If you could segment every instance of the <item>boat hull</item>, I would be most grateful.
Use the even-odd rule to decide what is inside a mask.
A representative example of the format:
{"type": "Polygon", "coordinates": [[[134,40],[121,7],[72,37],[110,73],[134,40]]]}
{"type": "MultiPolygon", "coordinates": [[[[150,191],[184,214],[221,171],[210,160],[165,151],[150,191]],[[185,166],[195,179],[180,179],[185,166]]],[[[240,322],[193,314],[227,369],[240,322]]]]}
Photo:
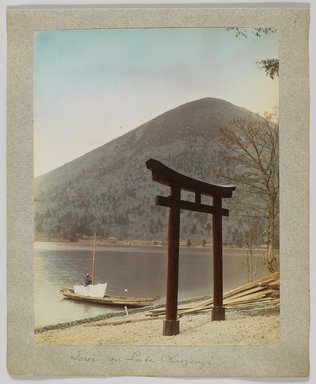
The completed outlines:
{"type": "Polygon", "coordinates": [[[155,302],[159,300],[160,296],[150,297],[142,297],[120,296],[110,296],[104,295],[106,296],[100,298],[96,297],[90,297],[81,295],[74,293],[73,289],[69,288],[60,288],[60,293],[65,297],[70,299],[88,303],[92,303],[113,306],[124,306],[132,308],[150,306],[154,304],[155,302]]]}

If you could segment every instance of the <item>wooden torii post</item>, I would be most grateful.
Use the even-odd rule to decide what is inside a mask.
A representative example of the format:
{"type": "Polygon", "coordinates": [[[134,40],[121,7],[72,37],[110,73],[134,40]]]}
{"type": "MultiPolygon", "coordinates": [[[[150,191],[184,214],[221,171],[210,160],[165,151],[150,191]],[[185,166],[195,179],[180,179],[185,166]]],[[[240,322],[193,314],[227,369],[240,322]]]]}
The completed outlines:
{"type": "Polygon", "coordinates": [[[166,317],[164,321],[163,331],[163,335],[169,336],[179,334],[179,321],[177,317],[178,293],[179,248],[180,218],[180,209],[213,214],[213,220],[213,297],[212,320],[225,320],[225,309],[223,306],[223,276],[222,253],[222,216],[229,216],[229,210],[222,208],[222,198],[230,198],[236,186],[224,186],[209,184],[189,177],[179,173],[169,168],[157,160],[149,159],[146,163],[147,168],[152,172],[153,180],[170,188],[170,194],[168,197],[162,196],[156,196],[156,205],[169,207],[168,240],[168,261],[167,282],[166,305],[166,317]],[[195,193],[195,202],[181,200],[181,190],[189,191],[195,193]],[[202,194],[213,198],[213,205],[202,204],[201,199],[202,194]]]}

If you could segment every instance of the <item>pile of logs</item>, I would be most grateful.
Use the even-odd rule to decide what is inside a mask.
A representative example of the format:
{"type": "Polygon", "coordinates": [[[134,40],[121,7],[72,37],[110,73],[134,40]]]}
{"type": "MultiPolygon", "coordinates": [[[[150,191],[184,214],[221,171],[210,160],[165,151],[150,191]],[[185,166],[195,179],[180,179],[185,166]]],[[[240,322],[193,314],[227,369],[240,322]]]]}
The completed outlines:
{"type": "MultiPolygon", "coordinates": [[[[232,308],[239,307],[248,307],[260,304],[279,304],[280,298],[280,275],[278,271],[265,277],[249,283],[227,292],[223,296],[223,306],[232,308]]],[[[213,298],[189,304],[179,305],[178,310],[178,315],[180,316],[184,314],[192,313],[209,310],[212,308],[213,302],[213,298]]],[[[165,314],[165,308],[158,308],[150,311],[148,315],[152,317],[160,316],[165,314]]]]}

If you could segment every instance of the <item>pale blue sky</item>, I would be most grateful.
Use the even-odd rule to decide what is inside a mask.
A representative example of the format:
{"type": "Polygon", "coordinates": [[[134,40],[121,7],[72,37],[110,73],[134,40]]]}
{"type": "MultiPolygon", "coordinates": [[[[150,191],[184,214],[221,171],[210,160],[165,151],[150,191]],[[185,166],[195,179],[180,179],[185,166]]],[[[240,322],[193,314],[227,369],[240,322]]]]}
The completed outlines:
{"type": "Polygon", "coordinates": [[[259,113],[272,110],[273,106],[278,105],[278,80],[270,80],[255,62],[262,59],[278,57],[277,34],[271,34],[257,39],[249,32],[248,39],[236,38],[234,32],[221,28],[199,29],[132,29],[53,31],[43,31],[35,34],[34,102],[35,175],[39,175],[55,168],[121,135],[164,112],[186,102],[205,97],[217,97],[259,113]]]}

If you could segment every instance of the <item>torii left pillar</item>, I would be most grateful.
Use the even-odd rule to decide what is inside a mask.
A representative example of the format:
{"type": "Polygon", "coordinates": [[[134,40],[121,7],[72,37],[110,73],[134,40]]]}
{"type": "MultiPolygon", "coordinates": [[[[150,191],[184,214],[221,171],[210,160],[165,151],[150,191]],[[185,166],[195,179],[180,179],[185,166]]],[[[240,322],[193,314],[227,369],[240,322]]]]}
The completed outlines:
{"type": "Polygon", "coordinates": [[[156,160],[151,159],[146,162],[146,167],[152,171],[153,180],[170,187],[170,194],[168,197],[160,196],[156,196],[156,204],[159,205],[169,207],[168,240],[168,261],[167,282],[166,305],[166,319],[164,320],[163,335],[169,336],[179,334],[179,321],[177,317],[178,287],[179,261],[180,209],[182,209],[213,214],[213,297],[212,320],[225,320],[225,309],[223,306],[223,279],[222,246],[222,216],[228,216],[229,211],[222,208],[222,198],[231,197],[235,187],[233,186],[220,186],[206,183],[186,176],[178,173],[156,160]],[[181,189],[195,193],[195,202],[181,200],[181,189]],[[213,206],[201,204],[201,194],[213,197],[213,206]]]}
{"type": "Polygon", "coordinates": [[[169,211],[168,234],[168,263],[166,303],[166,316],[163,327],[163,335],[175,335],[179,333],[179,321],[177,318],[178,286],[179,264],[179,244],[180,222],[180,188],[171,188],[170,195],[171,203],[169,211]]]}

